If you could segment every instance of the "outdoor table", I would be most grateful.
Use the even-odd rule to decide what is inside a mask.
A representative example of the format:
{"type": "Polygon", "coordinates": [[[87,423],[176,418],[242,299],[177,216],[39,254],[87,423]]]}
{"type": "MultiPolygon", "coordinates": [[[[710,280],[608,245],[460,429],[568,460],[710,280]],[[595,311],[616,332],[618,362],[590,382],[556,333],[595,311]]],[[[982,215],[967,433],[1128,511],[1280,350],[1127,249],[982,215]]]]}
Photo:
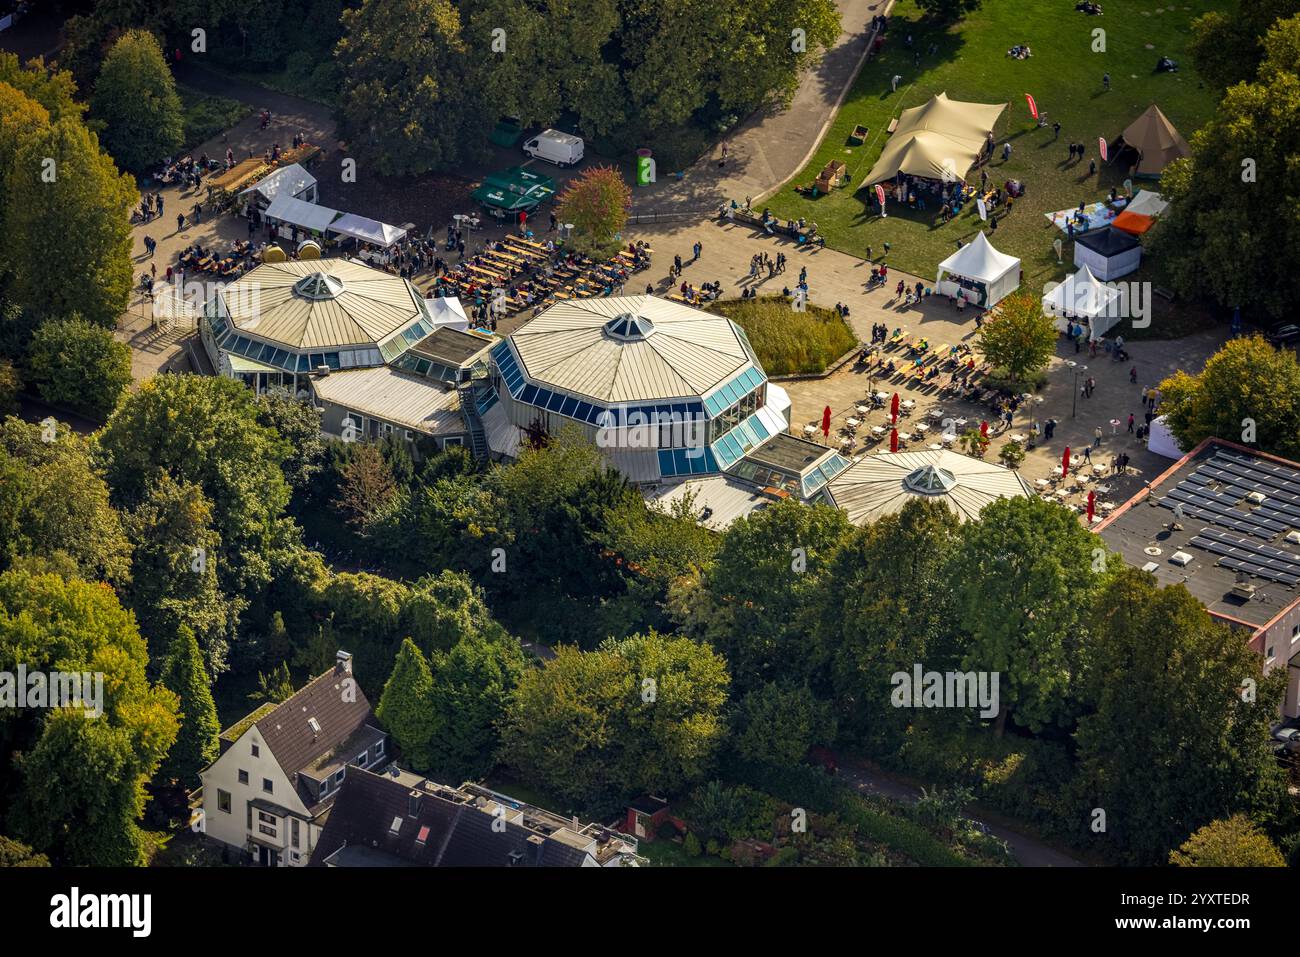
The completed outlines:
{"type": "Polygon", "coordinates": [[[1110,486],[1105,484],[1100,484],[1096,486],[1096,491],[1101,494],[1108,494],[1112,490],[1110,486]]]}
{"type": "Polygon", "coordinates": [[[955,421],[955,425],[958,427],[964,427],[968,424],[968,419],[964,418],[957,418],[955,421]]]}
{"type": "Polygon", "coordinates": [[[1108,501],[1100,503],[1100,507],[1103,511],[1107,512],[1111,511],[1117,507],[1116,503],[1108,501]]]}
{"type": "Polygon", "coordinates": [[[1008,436],[1009,439],[1018,443],[1019,444],[1023,444],[1025,440],[1025,436],[1019,433],[1015,433],[1008,436]]]}
{"type": "Polygon", "coordinates": [[[943,449],[943,445],[938,443],[932,443],[927,446],[931,450],[939,451],[943,449]]]}
{"type": "Polygon", "coordinates": [[[941,419],[944,414],[942,410],[937,408],[935,409],[931,409],[927,414],[929,418],[936,419],[941,419]]]}
{"type": "Polygon", "coordinates": [[[930,428],[927,424],[923,423],[918,423],[915,427],[915,429],[918,433],[925,434],[930,428]]]}
{"type": "Polygon", "coordinates": [[[851,417],[846,419],[846,425],[851,429],[855,429],[861,424],[860,420],[856,418],[851,417]]]}
{"type": "Polygon", "coordinates": [[[881,401],[889,400],[890,396],[888,393],[883,392],[876,392],[876,398],[881,401]]]}
{"type": "Polygon", "coordinates": [[[1083,484],[1087,484],[1093,480],[1091,476],[1085,474],[1078,477],[1078,481],[1083,484]]]}
{"type": "Polygon", "coordinates": [[[853,439],[849,437],[846,437],[840,441],[840,447],[843,449],[850,449],[853,443],[853,439]]]}
{"type": "Polygon", "coordinates": [[[817,430],[817,425],[806,425],[803,429],[805,436],[810,436],[814,434],[817,430]]]}
{"type": "Polygon", "coordinates": [[[1049,480],[1040,478],[1035,481],[1035,485],[1039,488],[1047,488],[1050,484],[1049,480]]]}
{"type": "Polygon", "coordinates": [[[915,401],[910,399],[906,399],[908,400],[903,400],[900,404],[902,408],[910,410],[915,407],[915,401]]]}
{"type": "Polygon", "coordinates": [[[957,437],[950,433],[944,433],[941,437],[941,442],[943,446],[951,446],[957,437]]]}
{"type": "Polygon", "coordinates": [[[887,430],[881,426],[876,426],[871,429],[872,433],[878,436],[881,436],[885,434],[887,430]]]}
{"type": "Polygon", "coordinates": [[[1106,465],[1093,465],[1093,473],[1099,476],[1105,474],[1106,470],[1106,465]]]}
{"type": "Polygon", "coordinates": [[[870,410],[869,406],[861,405],[855,406],[855,410],[859,416],[863,416],[864,417],[869,414],[870,410]]]}

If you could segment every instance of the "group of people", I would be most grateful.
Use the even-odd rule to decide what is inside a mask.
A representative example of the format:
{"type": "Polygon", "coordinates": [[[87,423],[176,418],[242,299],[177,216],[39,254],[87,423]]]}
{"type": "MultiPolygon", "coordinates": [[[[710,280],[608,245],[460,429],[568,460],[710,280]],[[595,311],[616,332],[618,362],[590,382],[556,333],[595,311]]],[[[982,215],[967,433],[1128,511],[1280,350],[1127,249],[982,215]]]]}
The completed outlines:
{"type": "Polygon", "coordinates": [[[198,188],[204,176],[212,169],[221,168],[219,161],[211,160],[204,152],[197,161],[191,156],[187,155],[178,159],[166,161],[160,170],[154,172],[153,177],[154,181],[166,185],[180,184],[183,188],[198,188]]]}
{"type": "Polygon", "coordinates": [[[1091,0],[1079,0],[1075,6],[1075,10],[1086,14],[1099,16],[1103,14],[1101,5],[1091,0]]]}
{"type": "Polygon", "coordinates": [[[1006,55],[1019,60],[1023,60],[1029,58],[1032,54],[1028,44],[1018,44],[1009,49],[1006,55]]]}

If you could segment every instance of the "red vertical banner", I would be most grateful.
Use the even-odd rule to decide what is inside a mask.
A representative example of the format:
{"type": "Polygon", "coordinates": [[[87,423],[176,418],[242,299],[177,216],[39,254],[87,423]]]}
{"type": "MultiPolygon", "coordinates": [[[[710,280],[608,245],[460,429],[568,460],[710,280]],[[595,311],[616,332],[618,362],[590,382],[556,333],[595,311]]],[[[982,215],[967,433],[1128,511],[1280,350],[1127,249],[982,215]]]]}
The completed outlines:
{"type": "Polygon", "coordinates": [[[1099,150],[1100,156],[1103,162],[1108,160],[1108,145],[1106,139],[1103,137],[1099,137],[1099,150]]]}
{"type": "Polygon", "coordinates": [[[1031,116],[1036,120],[1039,119],[1040,114],[1033,96],[1026,92],[1024,95],[1026,99],[1031,116]]]}

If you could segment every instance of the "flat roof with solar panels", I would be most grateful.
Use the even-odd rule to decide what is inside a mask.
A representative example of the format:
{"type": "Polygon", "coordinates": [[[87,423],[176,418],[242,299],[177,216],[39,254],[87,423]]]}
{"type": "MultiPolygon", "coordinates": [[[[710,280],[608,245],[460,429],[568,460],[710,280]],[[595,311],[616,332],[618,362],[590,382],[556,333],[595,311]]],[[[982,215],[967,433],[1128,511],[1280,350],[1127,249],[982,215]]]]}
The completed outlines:
{"type": "Polygon", "coordinates": [[[1300,465],[1221,440],[1209,438],[1098,526],[1097,533],[1129,563],[1152,572],[1164,584],[1183,583],[1212,613],[1252,626],[1264,626],[1300,601],[1300,465]]]}

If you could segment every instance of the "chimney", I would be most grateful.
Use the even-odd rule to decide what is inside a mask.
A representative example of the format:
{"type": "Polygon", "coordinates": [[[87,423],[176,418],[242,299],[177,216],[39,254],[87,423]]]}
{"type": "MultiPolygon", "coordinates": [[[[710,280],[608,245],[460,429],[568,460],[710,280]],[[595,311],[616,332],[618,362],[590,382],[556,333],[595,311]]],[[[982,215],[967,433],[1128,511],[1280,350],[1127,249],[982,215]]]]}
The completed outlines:
{"type": "Polygon", "coordinates": [[[339,650],[336,655],[335,674],[351,674],[352,670],[352,654],[343,650],[339,650]]]}
{"type": "Polygon", "coordinates": [[[422,795],[419,790],[412,790],[408,792],[408,816],[413,817],[418,817],[422,795]]]}

